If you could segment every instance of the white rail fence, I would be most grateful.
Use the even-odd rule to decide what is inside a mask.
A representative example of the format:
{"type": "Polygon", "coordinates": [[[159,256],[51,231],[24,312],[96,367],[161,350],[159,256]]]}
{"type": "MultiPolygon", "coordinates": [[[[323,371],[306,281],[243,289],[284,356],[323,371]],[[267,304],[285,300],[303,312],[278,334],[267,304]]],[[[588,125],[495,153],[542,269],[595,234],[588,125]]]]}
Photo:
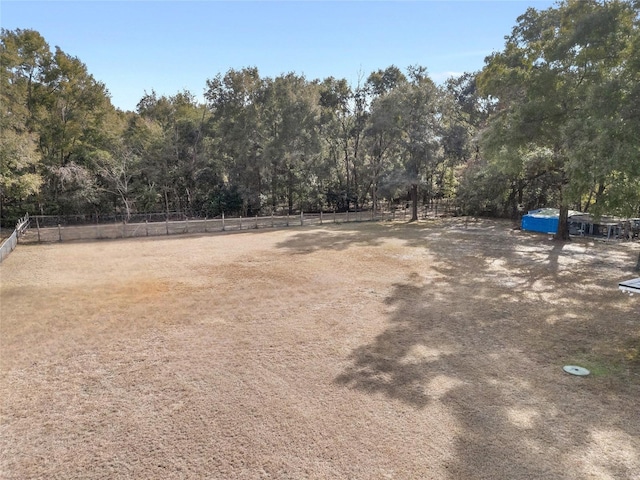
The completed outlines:
{"type": "Polygon", "coordinates": [[[10,253],[14,250],[18,243],[18,239],[24,235],[28,228],[30,223],[30,219],[28,213],[17,221],[16,227],[12,234],[4,241],[0,247],[0,264],[6,258],[8,257],[10,253]]]}

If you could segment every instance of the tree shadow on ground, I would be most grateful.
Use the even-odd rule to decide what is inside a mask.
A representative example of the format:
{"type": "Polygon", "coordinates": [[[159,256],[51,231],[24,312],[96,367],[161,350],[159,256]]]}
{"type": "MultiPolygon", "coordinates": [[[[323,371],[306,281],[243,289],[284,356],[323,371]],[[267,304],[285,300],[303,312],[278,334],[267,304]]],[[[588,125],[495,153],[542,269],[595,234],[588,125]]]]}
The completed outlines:
{"type": "MultiPolygon", "coordinates": [[[[352,365],[336,379],[337,383],[359,389],[369,393],[379,392],[413,406],[420,408],[425,406],[430,399],[422,387],[434,371],[433,361],[440,357],[441,352],[438,350],[431,353],[431,359],[422,362],[405,361],[412,347],[419,344],[415,339],[426,337],[433,326],[433,320],[425,316],[418,322],[414,322],[412,317],[408,316],[404,318],[394,318],[393,324],[379,336],[373,344],[357,348],[350,356],[352,365]]],[[[397,295],[386,300],[387,304],[391,305],[417,297],[422,289],[413,285],[393,285],[397,295]]]]}
{"type": "Polygon", "coordinates": [[[440,234],[437,229],[425,228],[425,223],[391,222],[361,222],[357,223],[347,223],[329,224],[307,228],[289,237],[275,246],[289,253],[303,255],[321,251],[345,251],[350,248],[361,246],[380,246],[386,239],[397,239],[405,241],[408,246],[423,247],[426,240],[438,238],[440,234]]]}
{"type": "MultiPolygon", "coordinates": [[[[640,436],[640,419],[633,415],[635,396],[640,392],[639,383],[625,386],[605,379],[586,379],[570,377],[561,370],[562,363],[549,344],[563,342],[549,337],[560,332],[545,323],[545,317],[553,315],[553,308],[526,306],[504,317],[495,314],[510,307],[480,293],[466,295],[464,303],[449,300],[448,309],[434,308],[434,304],[448,302],[442,288],[410,282],[395,285],[386,303],[393,308],[388,327],[369,344],[356,348],[349,357],[349,365],[335,380],[336,384],[370,394],[380,394],[419,410],[437,401],[452,411],[462,433],[457,436],[455,460],[447,466],[452,478],[581,478],[595,468],[609,478],[631,478],[639,457],[625,463],[611,455],[604,457],[602,453],[613,447],[622,449],[623,454],[631,457],[640,453],[631,440],[640,436]],[[587,466],[583,472],[570,472],[583,451],[599,459],[596,466],[587,466]],[[594,445],[594,436],[612,433],[614,438],[613,445],[594,445]],[[527,323],[537,324],[534,329],[527,329],[527,323]]],[[[559,337],[565,340],[578,331],[568,325],[559,337]]],[[[635,369],[636,380],[640,369],[635,369]]]]}
{"type": "Polygon", "coordinates": [[[289,237],[284,241],[279,243],[277,247],[288,251],[294,254],[309,254],[318,251],[327,250],[342,251],[355,246],[376,246],[382,244],[382,239],[373,229],[359,228],[354,228],[349,224],[339,224],[323,227],[319,227],[312,230],[305,230],[289,237]]]}
{"type": "MultiPolygon", "coordinates": [[[[640,365],[634,358],[625,362],[623,348],[637,346],[640,336],[637,323],[623,322],[612,325],[612,320],[629,314],[628,304],[608,291],[612,268],[602,265],[601,256],[589,257],[584,249],[527,237],[501,239],[459,235],[439,237],[437,232],[426,232],[421,239],[403,236],[409,246],[428,249],[439,261],[433,268],[439,280],[433,280],[415,272],[404,282],[394,284],[385,301],[390,310],[387,328],[370,343],[355,348],[347,358],[348,366],[334,379],[338,385],[373,395],[381,395],[422,411],[435,401],[445,405],[453,414],[459,427],[454,460],[446,467],[452,478],[583,478],[591,474],[603,478],[632,478],[640,460],[640,418],[635,414],[640,387],[640,365]],[[561,370],[565,362],[582,358],[614,367],[586,378],[572,377],[561,370]]],[[[389,230],[383,234],[393,236],[399,233],[389,230]]]]}

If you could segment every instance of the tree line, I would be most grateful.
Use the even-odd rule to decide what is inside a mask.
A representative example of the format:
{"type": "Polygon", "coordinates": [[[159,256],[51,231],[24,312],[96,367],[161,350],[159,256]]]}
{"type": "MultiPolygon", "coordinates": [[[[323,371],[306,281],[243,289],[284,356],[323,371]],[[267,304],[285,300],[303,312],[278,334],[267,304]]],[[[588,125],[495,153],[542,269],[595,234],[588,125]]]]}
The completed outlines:
{"type": "Polygon", "coordinates": [[[133,113],[113,108],[106,85],[94,79],[81,60],[47,44],[36,30],[1,30],[0,205],[2,220],[7,225],[26,211],[42,214],[130,214],[136,212],[183,212],[190,216],[253,215],[280,211],[364,208],[377,208],[382,202],[409,201],[416,220],[418,203],[449,199],[463,214],[507,216],[541,206],[558,206],[565,215],[569,209],[640,217],[640,68],[639,1],[567,1],[546,10],[527,9],[506,39],[504,49],[487,58],[483,70],[436,84],[423,66],[412,66],[403,71],[395,66],[373,72],[354,85],[334,77],[310,80],[295,73],[263,78],[256,68],[233,69],[206,80],[204,103],[186,90],[169,97],[146,91],[133,113]]]}

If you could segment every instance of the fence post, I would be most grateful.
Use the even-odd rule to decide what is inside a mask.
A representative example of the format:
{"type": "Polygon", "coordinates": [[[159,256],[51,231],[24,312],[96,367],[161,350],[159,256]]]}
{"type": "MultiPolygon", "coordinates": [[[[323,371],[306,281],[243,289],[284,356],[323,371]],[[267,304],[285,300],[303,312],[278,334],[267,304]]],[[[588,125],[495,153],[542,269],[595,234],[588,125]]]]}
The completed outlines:
{"type": "Polygon", "coordinates": [[[303,212],[301,210],[300,215],[300,225],[303,226],[304,224],[303,212]]]}
{"type": "Polygon", "coordinates": [[[271,213],[271,226],[272,228],[274,227],[274,223],[273,210],[271,213]]]}
{"type": "Polygon", "coordinates": [[[333,216],[334,224],[336,223],[336,210],[334,206],[333,212],[333,216]]]}
{"type": "Polygon", "coordinates": [[[38,243],[42,242],[41,241],[40,228],[39,224],[39,220],[37,216],[36,217],[36,222],[38,238],[38,243]]]}
{"type": "Polygon", "coordinates": [[[287,213],[286,225],[288,228],[289,224],[289,213],[287,213]]]}
{"type": "Polygon", "coordinates": [[[323,223],[323,212],[321,208],[320,215],[320,225],[324,224],[323,223]]]}
{"type": "Polygon", "coordinates": [[[168,219],[168,215],[165,220],[166,230],[166,235],[169,235],[169,230],[168,219]]]}
{"type": "Polygon", "coordinates": [[[222,214],[222,231],[225,231],[225,216],[223,211],[222,214]]]}
{"type": "Polygon", "coordinates": [[[189,233],[189,223],[188,216],[186,216],[185,219],[185,223],[186,233],[189,233]]]}
{"type": "Polygon", "coordinates": [[[148,221],[149,220],[145,219],[145,233],[147,237],[149,235],[148,226],[148,221]]]}
{"type": "Polygon", "coordinates": [[[62,242],[61,227],[61,226],[58,222],[57,228],[58,226],[59,241],[62,242]]]}
{"type": "Polygon", "coordinates": [[[239,230],[242,230],[242,216],[240,216],[239,219],[239,230]]]}
{"type": "Polygon", "coordinates": [[[255,227],[253,228],[258,229],[258,216],[256,213],[255,220],[255,227]]]}

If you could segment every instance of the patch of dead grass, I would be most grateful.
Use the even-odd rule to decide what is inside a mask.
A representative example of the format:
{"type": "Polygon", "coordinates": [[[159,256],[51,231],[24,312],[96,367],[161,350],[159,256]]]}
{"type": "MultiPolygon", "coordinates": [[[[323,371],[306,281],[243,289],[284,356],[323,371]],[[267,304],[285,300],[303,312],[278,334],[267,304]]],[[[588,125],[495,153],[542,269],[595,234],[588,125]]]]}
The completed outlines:
{"type": "Polygon", "coordinates": [[[18,247],[1,266],[0,381],[0,471],[2,478],[319,478],[447,478],[451,479],[504,478],[633,478],[640,469],[639,365],[640,314],[637,299],[618,294],[616,284],[635,263],[635,247],[574,242],[563,245],[510,229],[509,223],[484,221],[468,223],[440,220],[410,224],[353,224],[233,234],[18,247]],[[594,375],[582,379],[565,374],[561,366],[570,362],[593,368],[594,375]]]}

